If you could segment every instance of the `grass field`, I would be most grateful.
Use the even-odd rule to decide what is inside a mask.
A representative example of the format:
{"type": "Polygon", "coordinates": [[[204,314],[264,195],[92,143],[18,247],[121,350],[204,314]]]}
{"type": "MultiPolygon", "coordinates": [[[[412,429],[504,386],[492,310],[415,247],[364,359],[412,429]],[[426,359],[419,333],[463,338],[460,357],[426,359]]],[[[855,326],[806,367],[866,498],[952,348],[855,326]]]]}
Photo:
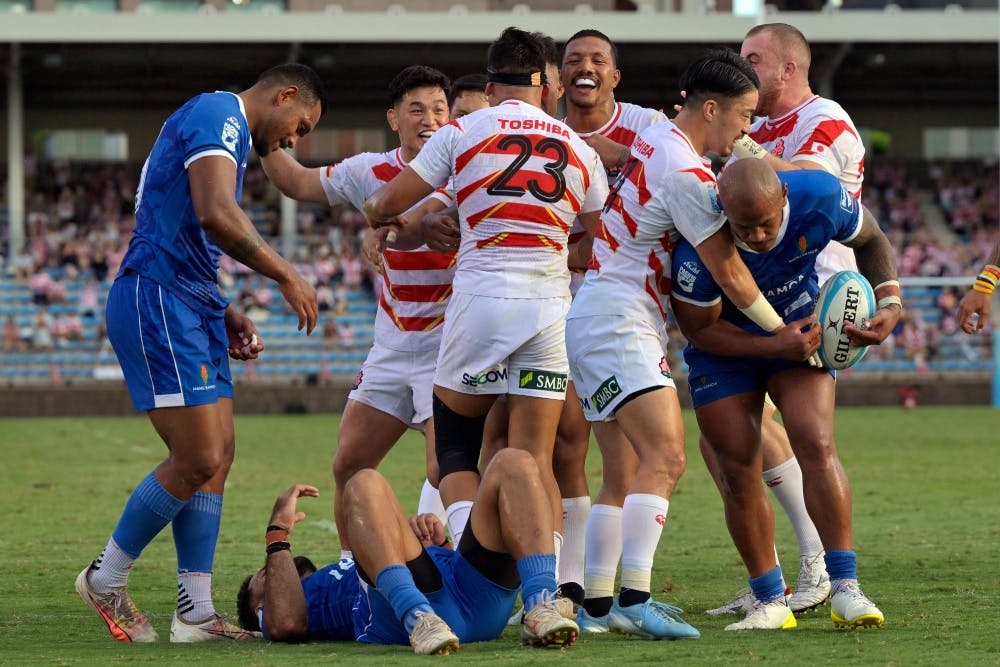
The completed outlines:
{"type": "MultiPolygon", "coordinates": [[[[921,408],[909,411],[893,408],[839,409],[838,443],[854,492],[855,538],[863,587],[887,615],[881,630],[836,631],[826,610],[802,617],[796,630],[780,633],[724,633],[723,626],[732,620],[703,616],[702,610],[719,604],[744,585],[745,573],[725,530],[720,500],[699,459],[693,416],[687,413],[689,468],[673,498],[654,569],[655,596],[687,609],[687,619],[703,633],[698,641],[666,643],[609,635],[584,637],[568,651],[523,649],[513,629],[494,642],[466,645],[451,661],[503,664],[534,662],[588,664],[668,662],[686,665],[766,663],[792,665],[1000,665],[1000,486],[997,482],[1000,412],[984,408],[921,408]]],[[[422,660],[401,647],[366,647],[345,643],[290,646],[253,643],[118,645],[72,589],[76,574],[103,546],[132,487],[162,458],[164,449],[144,416],[120,419],[0,419],[0,510],[3,518],[0,533],[0,664],[104,665],[136,662],[217,665],[392,664],[422,660]]],[[[299,505],[309,516],[293,532],[293,551],[325,564],[337,557],[338,547],[331,517],[332,489],[331,459],[337,425],[335,416],[246,416],[237,420],[238,455],[228,484],[222,530],[216,557],[215,598],[219,609],[235,617],[235,592],[243,576],[263,562],[263,533],[274,497],[294,482],[311,482],[323,489],[323,497],[299,505]]],[[[135,566],[130,581],[134,597],[165,639],[176,597],[175,559],[169,529],[152,543],[135,566]]],[[[408,434],[382,466],[406,507],[414,507],[423,475],[421,440],[408,434]]],[[[778,514],[778,546],[791,580],[798,571],[794,542],[786,520],[778,514]]],[[[587,464],[595,492],[601,463],[595,447],[587,464]]]]}

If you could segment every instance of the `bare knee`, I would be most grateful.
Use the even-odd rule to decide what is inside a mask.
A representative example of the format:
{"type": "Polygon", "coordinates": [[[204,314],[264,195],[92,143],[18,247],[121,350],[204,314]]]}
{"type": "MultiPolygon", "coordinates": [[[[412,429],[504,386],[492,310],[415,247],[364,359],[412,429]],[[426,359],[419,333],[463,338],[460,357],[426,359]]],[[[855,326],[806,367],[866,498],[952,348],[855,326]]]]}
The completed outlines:
{"type": "Polygon", "coordinates": [[[505,448],[495,454],[490,464],[488,472],[491,477],[499,477],[503,479],[518,477],[532,476],[537,477],[539,473],[538,466],[532,454],[524,450],[505,448]]]}
{"type": "Polygon", "coordinates": [[[380,492],[388,486],[387,481],[378,471],[369,468],[356,471],[344,484],[343,491],[345,504],[349,506],[356,506],[361,503],[367,498],[372,498],[374,493],[380,492]]]}

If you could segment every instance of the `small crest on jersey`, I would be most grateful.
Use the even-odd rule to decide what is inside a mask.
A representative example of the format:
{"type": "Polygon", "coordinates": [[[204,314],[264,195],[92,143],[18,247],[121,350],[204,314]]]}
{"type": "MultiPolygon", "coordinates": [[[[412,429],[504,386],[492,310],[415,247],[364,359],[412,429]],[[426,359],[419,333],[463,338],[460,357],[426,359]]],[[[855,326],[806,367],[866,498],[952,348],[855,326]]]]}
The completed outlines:
{"type": "Polygon", "coordinates": [[[799,237],[798,244],[798,249],[801,254],[805,254],[808,249],[808,240],[804,235],[799,237]]]}
{"type": "Polygon", "coordinates": [[[665,377],[672,379],[672,374],[670,370],[669,365],[664,355],[659,362],[659,367],[661,374],[665,377]]]}
{"type": "Polygon", "coordinates": [[[231,116],[226,119],[221,132],[221,139],[224,145],[231,151],[235,152],[237,143],[239,136],[239,131],[240,125],[238,120],[235,116],[231,116]]]}
{"type": "Polygon", "coordinates": [[[785,145],[783,139],[778,139],[771,151],[775,156],[782,157],[785,150],[785,145]]]}
{"type": "Polygon", "coordinates": [[[357,375],[351,390],[357,390],[361,384],[363,379],[363,369],[357,375]]]}
{"type": "Polygon", "coordinates": [[[676,284],[685,292],[690,293],[693,291],[695,281],[700,270],[694,262],[690,261],[685,261],[679,268],[676,278],[676,284]]]}

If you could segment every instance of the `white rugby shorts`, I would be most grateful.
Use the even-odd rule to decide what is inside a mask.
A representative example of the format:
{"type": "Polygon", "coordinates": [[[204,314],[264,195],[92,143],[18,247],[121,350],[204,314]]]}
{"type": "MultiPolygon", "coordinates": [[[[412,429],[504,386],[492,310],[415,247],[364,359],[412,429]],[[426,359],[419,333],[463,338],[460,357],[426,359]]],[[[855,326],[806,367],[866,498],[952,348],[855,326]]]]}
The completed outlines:
{"type": "Polygon", "coordinates": [[[442,340],[434,383],[443,387],[467,394],[515,394],[564,401],[568,370],[565,342],[565,319],[570,303],[570,297],[530,299],[503,298],[453,293],[446,310],[442,340]]]}
{"type": "Polygon", "coordinates": [[[433,415],[432,402],[434,374],[438,350],[432,349],[414,352],[394,350],[380,345],[376,342],[371,349],[357,377],[348,398],[362,403],[393,416],[412,428],[423,431],[424,423],[433,415]]]}
{"type": "Polygon", "coordinates": [[[581,406],[588,422],[608,421],[614,418],[614,413],[623,400],[637,392],[656,387],[676,387],[665,356],[667,340],[662,327],[654,327],[640,319],[615,315],[599,315],[569,319],[566,325],[566,338],[570,369],[581,406]]]}

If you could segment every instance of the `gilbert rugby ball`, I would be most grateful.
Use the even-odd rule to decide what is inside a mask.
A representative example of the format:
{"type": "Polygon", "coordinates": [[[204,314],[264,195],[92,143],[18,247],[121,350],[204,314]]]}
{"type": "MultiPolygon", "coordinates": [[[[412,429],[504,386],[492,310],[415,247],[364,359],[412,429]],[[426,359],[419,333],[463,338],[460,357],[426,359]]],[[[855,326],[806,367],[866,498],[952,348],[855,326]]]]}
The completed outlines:
{"type": "Polygon", "coordinates": [[[851,323],[860,328],[874,315],[876,308],[876,300],[871,286],[864,276],[855,271],[842,271],[835,274],[822,286],[815,303],[814,312],[822,329],[820,345],[818,354],[825,367],[835,370],[843,370],[851,367],[863,358],[868,348],[851,346],[848,335],[843,331],[845,323],[851,323]]]}

